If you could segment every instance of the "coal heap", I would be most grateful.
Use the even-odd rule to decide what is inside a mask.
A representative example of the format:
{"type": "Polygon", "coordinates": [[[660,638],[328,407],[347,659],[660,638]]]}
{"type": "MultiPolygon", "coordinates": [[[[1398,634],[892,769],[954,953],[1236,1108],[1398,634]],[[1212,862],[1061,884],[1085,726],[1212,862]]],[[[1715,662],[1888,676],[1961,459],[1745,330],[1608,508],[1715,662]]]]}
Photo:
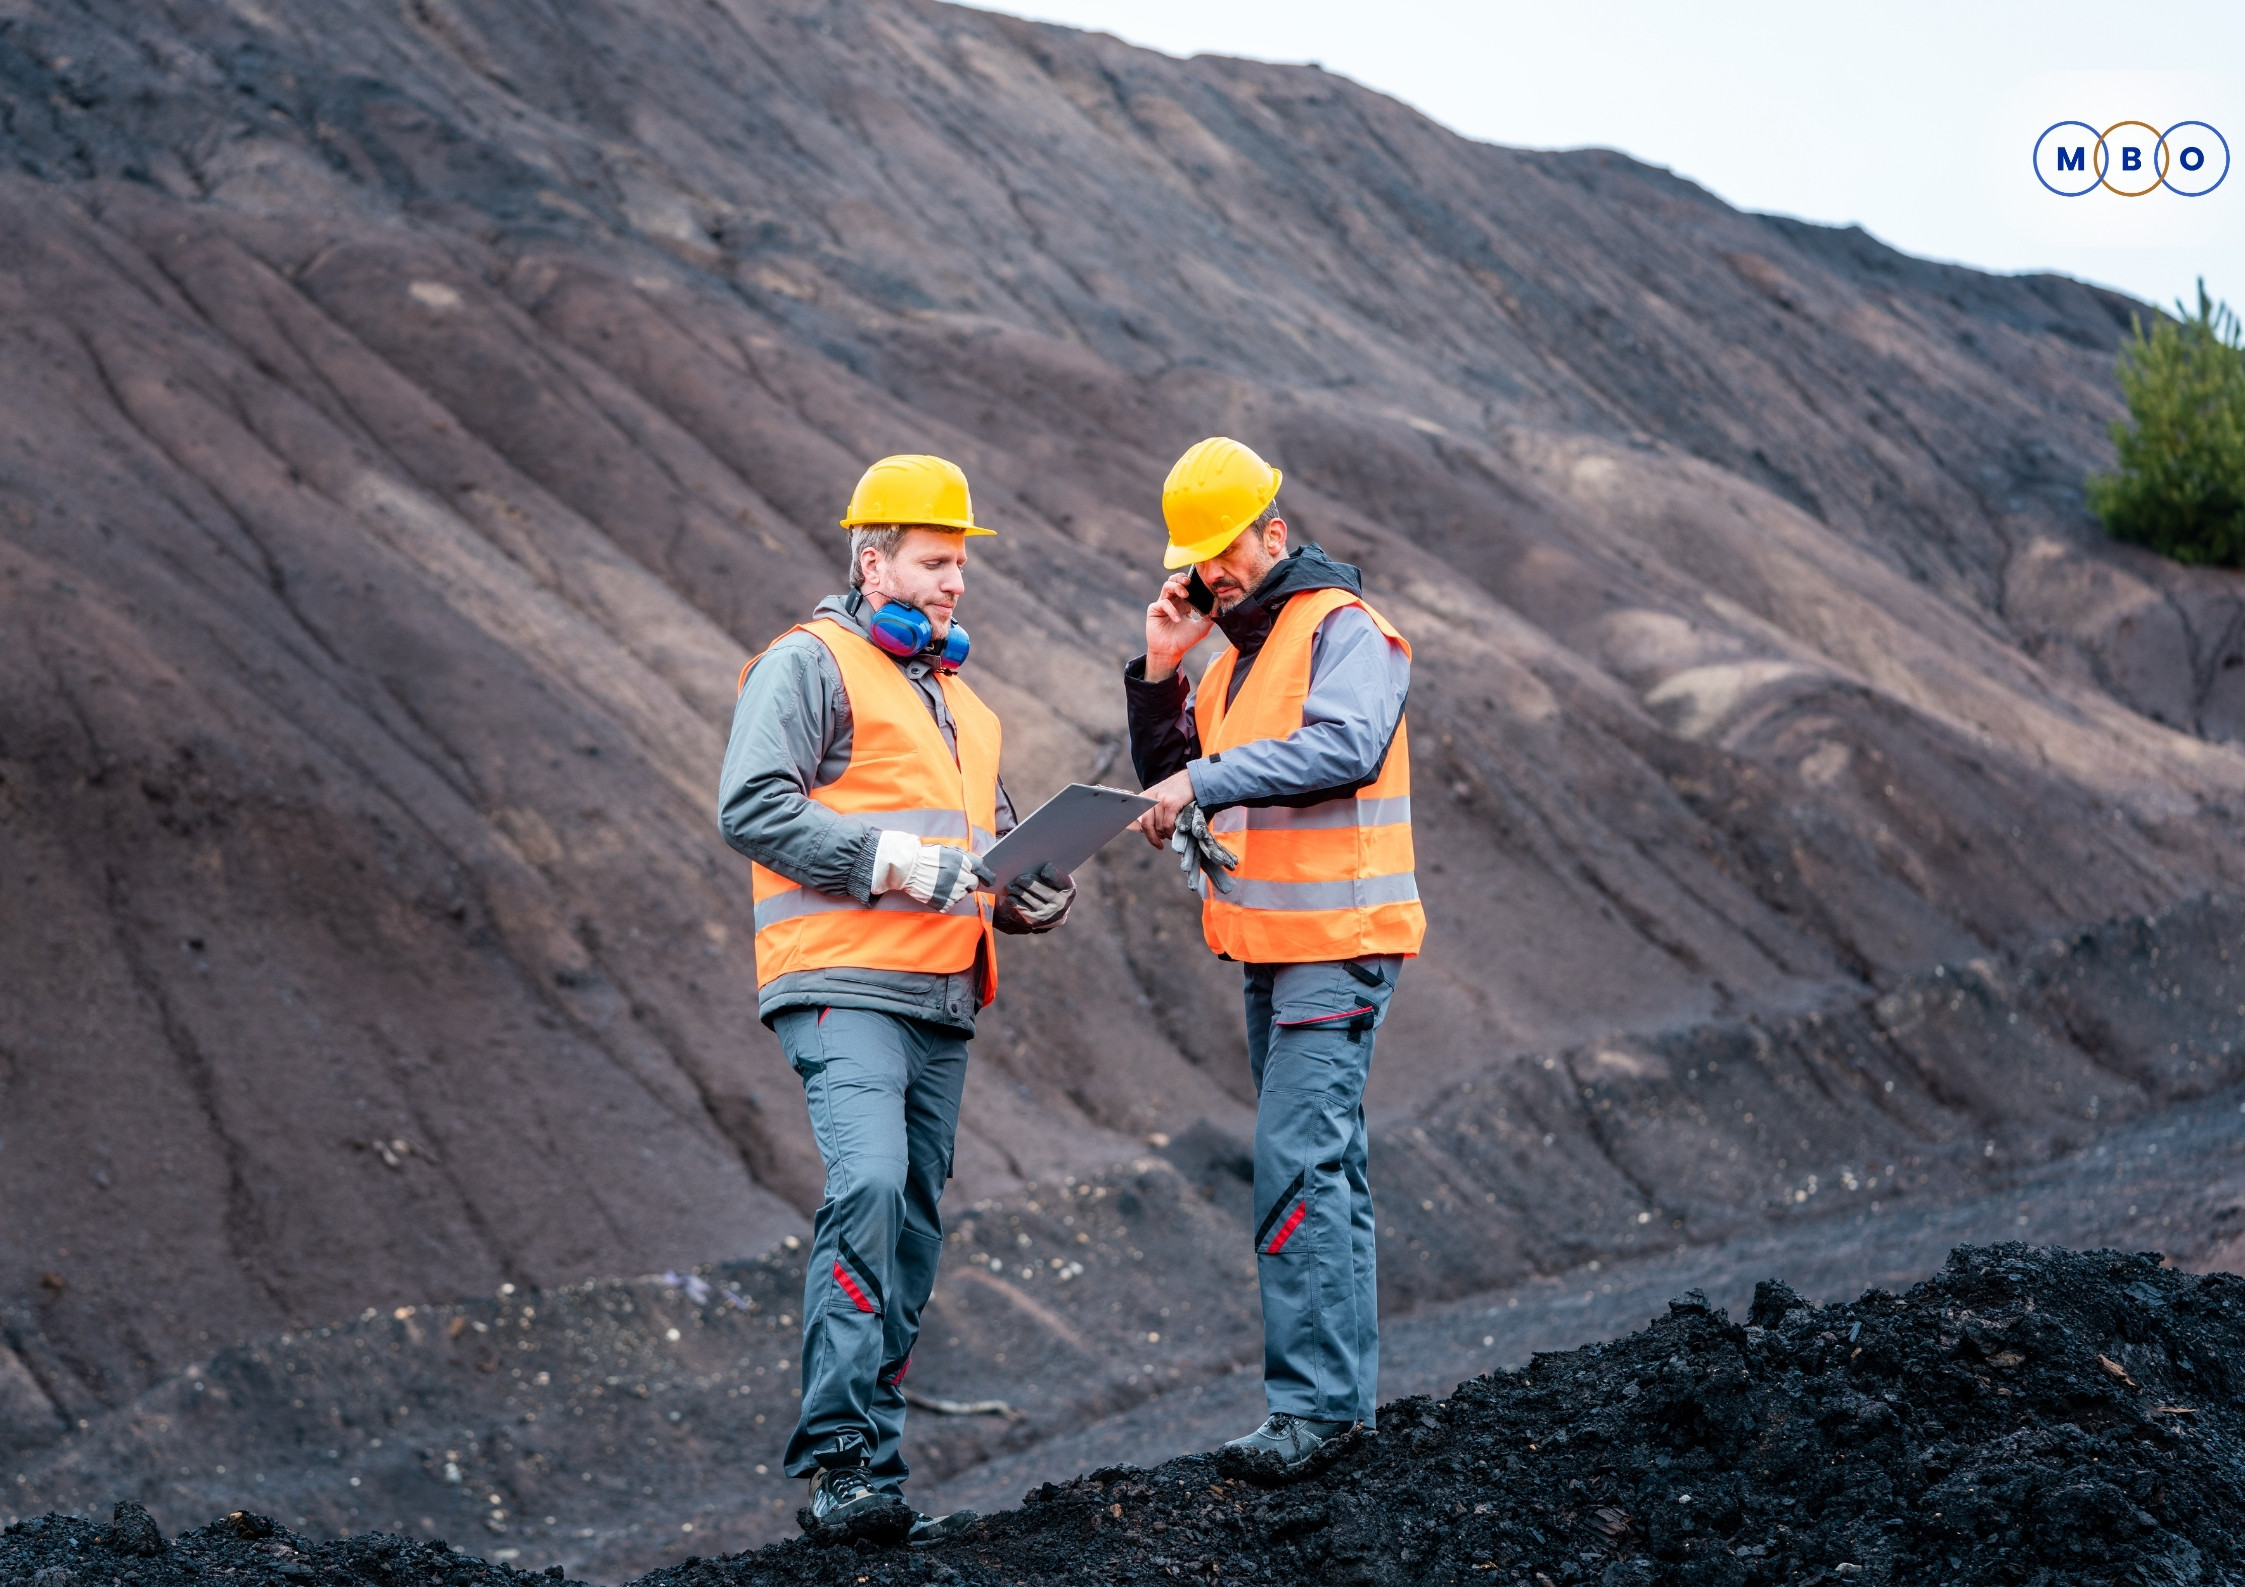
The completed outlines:
{"type": "MultiPolygon", "coordinates": [[[[1944,1271],[1900,1296],[1868,1290],[1854,1303],[1814,1308],[1779,1281],[1761,1283],[1744,1326],[1689,1292],[1640,1333],[1467,1381],[1448,1400],[1400,1399],[1321,1472],[1291,1484],[1199,1454],[1146,1470],[1117,1466],[1029,1492],[1021,1509],[986,1518],[953,1543],[924,1551],[786,1543],[723,1559],[697,1559],[641,1577],[637,1587],[723,1587],[727,1584],[1231,1580],[1352,1582],[1633,1583],[2055,1583],[2220,1581],[2245,1570],[2245,1449],[2234,1365],[2245,1346],[2245,1278],[2167,1270],[2158,1255],[2005,1246],[1957,1249],[1944,1271]]],[[[165,1544],[145,1511],[127,1502],[106,1525],[54,1514],[12,1526],[0,1544],[0,1580],[66,1584],[108,1578],[136,1587],[227,1578],[244,1585],[352,1577],[368,1582],[500,1583],[522,1577],[432,1543],[378,1535],[315,1543],[242,1511],[165,1544]]]]}

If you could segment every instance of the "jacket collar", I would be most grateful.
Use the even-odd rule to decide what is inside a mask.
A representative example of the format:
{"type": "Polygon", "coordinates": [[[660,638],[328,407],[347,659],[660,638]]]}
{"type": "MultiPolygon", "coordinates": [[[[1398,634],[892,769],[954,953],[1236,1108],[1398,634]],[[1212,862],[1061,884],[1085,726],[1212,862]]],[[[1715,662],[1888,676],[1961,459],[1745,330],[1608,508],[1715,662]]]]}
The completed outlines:
{"type": "Polygon", "coordinates": [[[1239,652],[1244,663],[1260,651],[1282,607],[1295,595],[1326,588],[1344,588],[1357,595],[1362,593],[1361,573],[1355,566],[1333,561],[1315,543],[1305,542],[1275,565],[1249,596],[1229,611],[1216,614],[1215,623],[1239,652]]]}

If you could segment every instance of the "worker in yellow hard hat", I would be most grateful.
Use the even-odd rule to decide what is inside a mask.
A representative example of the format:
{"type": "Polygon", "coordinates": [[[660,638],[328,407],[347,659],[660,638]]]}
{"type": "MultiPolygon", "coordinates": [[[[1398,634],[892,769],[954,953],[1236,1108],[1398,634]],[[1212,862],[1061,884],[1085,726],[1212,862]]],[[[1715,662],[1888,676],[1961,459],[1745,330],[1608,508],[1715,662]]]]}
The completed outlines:
{"type": "Polygon", "coordinates": [[[1249,528],[1265,526],[1275,518],[1275,503],[1283,475],[1248,447],[1227,437],[1214,437],[1196,444],[1178,459],[1164,485],[1161,505],[1170,540],[1164,552],[1164,568],[1176,570],[1215,560],[1249,528]]]}
{"type": "Polygon", "coordinates": [[[1218,1454],[1243,1472],[1312,1469],[1375,1413],[1378,1363],[1375,1254],[1362,1093],[1403,962],[1419,952],[1426,924],[1415,883],[1405,702],[1410,683],[1410,645],[1363,597],[1360,573],[1309,543],[1294,544],[1278,502],[1281,473],[1240,441],[1215,436],[1181,456],[1162,490],[1169,575],[1146,613],[1146,654],[1125,667],[1132,760],[1154,805],[1137,823],[1150,842],[1176,848],[1201,900],[1208,948],[1243,967],[1251,1075],[1258,1097],[1254,1166],[1254,1233],[1264,1321],[1267,1420],[1218,1454]],[[1192,683],[1180,669],[1185,655],[1215,628],[1230,642],[1192,683]]]}
{"type": "Polygon", "coordinates": [[[785,1469],[812,1482],[801,1524],[822,1541],[935,1541],[975,1517],[925,1518],[904,1502],[903,1382],[943,1244],[938,1207],[954,1145],[970,1038],[998,983],[992,932],[1046,932],[1063,923],[1075,895],[1071,878],[1044,867],[997,894],[981,856],[1016,823],[1000,776],[1000,721],[959,674],[970,647],[958,617],[971,538],[992,533],[975,522],[965,474],[940,457],[884,457],[863,473],[841,522],[849,532],[849,592],[828,598],[745,667],[720,787],[719,824],[727,842],[753,860],[754,946],[761,1014],[802,1080],[827,1182],[814,1228],[803,1309],[802,1402],[785,1469]]]}

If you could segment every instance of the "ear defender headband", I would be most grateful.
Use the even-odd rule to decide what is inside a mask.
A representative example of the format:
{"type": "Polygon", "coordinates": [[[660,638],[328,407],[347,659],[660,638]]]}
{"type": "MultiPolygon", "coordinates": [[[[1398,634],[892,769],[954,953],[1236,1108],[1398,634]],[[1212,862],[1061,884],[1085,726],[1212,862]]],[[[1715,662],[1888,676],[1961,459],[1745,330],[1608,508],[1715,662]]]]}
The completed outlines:
{"type": "MultiPolygon", "coordinates": [[[[911,658],[936,647],[932,621],[916,607],[892,601],[871,615],[869,625],[870,637],[881,650],[900,659],[911,658]]],[[[969,655],[970,641],[966,630],[954,620],[935,658],[935,663],[940,671],[957,672],[969,655]]]]}

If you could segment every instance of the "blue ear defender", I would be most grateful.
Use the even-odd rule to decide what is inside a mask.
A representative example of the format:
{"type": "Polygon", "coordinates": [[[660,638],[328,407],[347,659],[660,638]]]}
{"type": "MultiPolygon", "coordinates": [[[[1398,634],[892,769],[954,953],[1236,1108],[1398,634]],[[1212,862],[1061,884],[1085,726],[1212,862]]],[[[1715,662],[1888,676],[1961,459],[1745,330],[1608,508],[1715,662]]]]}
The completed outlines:
{"type": "MultiPolygon", "coordinates": [[[[870,638],[884,652],[901,659],[913,657],[934,647],[934,632],[931,620],[915,607],[892,601],[872,614],[869,623],[870,638]]],[[[955,672],[964,664],[970,649],[970,638],[963,626],[953,622],[935,659],[939,670],[955,672]]]]}
{"type": "Polygon", "coordinates": [[[900,659],[916,655],[930,643],[934,634],[930,620],[916,608],[891,601],[872,614],[869,620],[870,637],[879,648],[900,659]]]}

